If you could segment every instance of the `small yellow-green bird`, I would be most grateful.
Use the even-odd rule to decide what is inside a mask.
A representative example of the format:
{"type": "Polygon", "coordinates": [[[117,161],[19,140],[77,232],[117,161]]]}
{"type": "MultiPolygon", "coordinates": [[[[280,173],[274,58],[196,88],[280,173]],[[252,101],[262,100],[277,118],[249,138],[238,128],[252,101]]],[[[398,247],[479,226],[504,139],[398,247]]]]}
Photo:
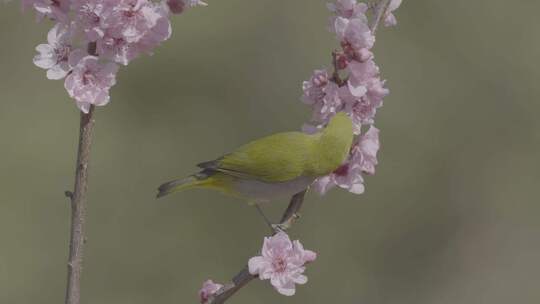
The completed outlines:
{"type": "Polygon", "coordinates": [[[196,188],[217,190],[230,195],[236,196],[256,204],[268,201],[278,197],[291,196],[309,187],[317,178],[330,174],[343,164],[347,157],[353,140],[352,120],[345,114],[341,112],[333,117],[322,132],[315,134],[307,134],[299,132],[287,132],[274,134],[251,142],[239,148],[235,151],[212,161],[204,162],[197,165],[203,170],[186,178],[171,181],[163,184],[159,187],[157,197],[161,197],[171,193],[196,188]]]}

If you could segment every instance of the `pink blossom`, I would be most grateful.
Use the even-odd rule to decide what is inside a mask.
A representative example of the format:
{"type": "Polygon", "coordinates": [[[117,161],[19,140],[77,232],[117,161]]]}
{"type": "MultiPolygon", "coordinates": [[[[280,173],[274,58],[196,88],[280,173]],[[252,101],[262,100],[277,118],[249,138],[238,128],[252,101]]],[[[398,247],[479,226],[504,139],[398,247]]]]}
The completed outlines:
{"type": "Polygon", "coordinates": [[[136,42],[141,39],[146,32],[155,25],[157,20],[161,17],[156,11],[155,7],[158,6],[147,0],[113,0],[117,2],[110,9],[106,10],[103,16],[103,24],[110,32],[115,37],[121,37],[130,43],[136,42]]]}
{"type": "Polygon", "coordinates": [[[369,130],[362,136],[359,142],[358,146],[353,147],[352,154],[357,154],[361,155],[360,164],[362,172],[371,175],[375,174],[375,167],[378,163],[377,158],[377,154],[380,147],[379,136],[379,131],[375,126],[370,126],[369,130]]]}
{"type": "Polygon", "coordinates": [[[326,70],[315,70],[312,76],[309,81],[304,81],[303,86],[304,95],[303,95],[302,99],[304,103],[311,105],[321,102],[325,95],[324,91],[324,87],[328,84],[329,79],[328,78],[328,74],[326,70]]]}
{"type": "Polygon", "coordinates": [[[171,27],[167,12],[162,6],[154,4],[145,0],[119,0],[119,4],[115,6],[103,16],[101,37],[97,41],[97,51],[99,55],[103,57],[125,65],[142,53],[146,53],[151,54],[153,49],[162,42],[170,38],[171,32],[171,27]]]}
{"type": "Polygon", "coordinates": [[[224,287],[222,284],[216,283],[215,284],[212,280],[208,280],[204,282],[202,287],[199,291],[199,295],[200,301],[201,304],[205,304],[208,303],[212,296],[214,296],[220,289],[224,287]]]}
{"type": "Polygon", "coordinates": [[[402,2],[402,0],[392,0],[389,5],[387,11],[386,15],[384,17],[384,25],[388,27],[397,25],[397,20],[393,12],[398,9],[402,2]]]}
{"type": "Polygon", "coordinates": [[[131,61],[143,53],[152,54],[152,50],[162,42],[170,37],[171,29],[168,20],[163,19],[157,23],[164,26],[157,26],[150,30],[138,41],[130,44],[124,37],[116,37],[107,33],[102,39],[97,41],[97,51],[100,56],[114,61],[121,64],[126,65],[131,61]]]}
{"type": "Polygon", "coordinates": [[[357,17],[364,16],[368,9],[368,6],[364,3],[359,3],[355,0],[337,0],[335,4],[330,2],[328,5],[329,10],[333,12],[338,16],[346,18],[353,18],[357,17]]]}
{"type": "Polygon", "coordinates": [[[353,58],[360,62],[365,62],[371,59],[373,59],[373,54],[370,50],[366,48],[362,48],[356,52],[356,58],[353,58]]]}
{"type": "Polygon", "coordinates": [[[77,14],[77,24],[83,30],[88,41],[95,41],[97,45],[97,53],[101,58],[108,59],[126,65],[142,53],[151,54],[152,50],[171,36],[171,27],[167,11],[161,6],[145,0],[94,0],[88,1],[79,0],[75,6],[77,14]]]}
{"type": "Polygon", "coordinates": [[[375,78],[365,84],[366,94],[359,98],[353,96],[348,98],[343,111],[348,112],[353,122],[354,133],[359,135],[362,125],[366,125],[373,124],[377,109],[383,105],[383,97],[387,94],[388,90],[382,87],[382,83],[379,79],[375,78]]]}
{"type": "MultiPolygon", "coordinates": [[[[109,89],[115,84],[118,67],[115,63],[102,63],[98,62],[98,57],[92,56],[85,56],[75,65],[71,74],[65,79],[65,87],[70,96],[76,100],[78,106],[82,112],[87,113],[91,104],[101,106],[106,105],[109,101],[109,89]]],[[[76,53],[69,58],[72,63],[76,61],[76,53]]]]}
{"type": "Polygon", "coordinates": [[[351,51],[358,52],[363,49],[370,49],[374,46],[375,38],[371,32],[368,25],[366,20],[359,18],[349,19],[341,17],[337,17],[334,22],[334,29],[337,35],[337,36],[345,50],[345,54],[350,52],[347,48],[349,47],[351,51]]]}
{"type": "Polygon", "coordinates": [[[355,133],[359,135],[360,127],[365,124],[373,124],[376,111],[383,103],[383,99],[388,93],[388,89],[384,88],[384,82],[379,79],[379,69],[371,58],[364,62],[353,61],[349,64],[348,68],[350,75],[348,82],[348,87],[359,87],[364,88],[364,95],[354,94],[352,98],[349,97],[346,102],[345,111],[351,115],[355,128],[355,133]]]}
{"type": "Polygon", "coordinates": [[[48,18],[55,21],[61,22],[65,22],[69,16],[67,16],[70,6],[70,0],[23,0],[21,1],[23,9],[27,9],[31,8],[35,9],[37,13],[37,18],[39,22],[44,18],[48,18]]]}
{"type": "Polygon", "coordinates": [[[72,35],[70,28],[66,25],[61,24],[57,24],[49,31],[47,39],[49,44],[41,44],[36,47],[38,53],[33,60],[34,64],[39,67],[47,70],[47,78],[54,80],[61,79],[66,76],[70,69],[68,62],[69,55],[72,49],[71,43],[72,35]]]}
{"type": "MultiPolygon", "coordinates": [[[[372,124],[377,110],[382,104],[382,98],[387,94],[387,90],[382,87],[382,84],[378,78],[370,78],[361,82],[348,80],[342,87],[333,82],[329,82],[314,94],[316,88],[312,87],[304,94],[304,99],[311,103],[313,111],[311,125],[317,129],[320,129],[326,125],[332,116],[341,111],[348,113],[353,122],[353,129],[355,134],[360,134],[362,125],[368,124],[372,124]],[[315,96],[318,98],[308,98],[311,97],[315,96]]],[[[312,130],[307,133],[312,133],[314,130],[309,127],[305,130],[312,130]]]]}
{"type": "Polygon", "coordinates": [[[333,174],[330,174],[325,176],[321,177],[314,181],[314,182],[311,186],[312,189],[317,192],[321,195],[325,195],[329,191],[336,186],[335,178],[333,174]]]}
{"type": "Polygon", "coordinates": [[[137,47],[135,43],[129,43],[122,37],[114,37],[111,33],[106,32],[102,38],[97,41],[97,52],[101,57],[106,58],[121,64],[126,65],[132,60],[138,56],[139,52],[137,47]]]}
{"type": "Polygon", "coordinates": [[[73,5],[73,9],[75,13],[75,19],[78,25],[83,31],[87,40],[93,42],[104,36],[105,27],[103,23],[106,10],[112,10],[114,4],[110,1],[102,0],[74,0],[73,5]]]}
{"type": "Polygon", "coordinates": [[[314,189],[321,194],[324,194],[335,186],[345,189],[356,194],[361,194],[365,192],[364,181],[362,174],[374,174],[377,163],[377,154],[380,146],[379,141],[379,130],[372,125],[369,130],[354,143],[347,161],[340,167],[330,175],[320,178],[313,184],[314,189]]]}
{"type": "Polygon", "coordinates": [[[355,84],[360,84],[365,83],[374,77],[378,77],[380,72],[378,67],[373,60],[368,60],[364,62],[352,61],[348,66],[348,70],[350,74],[350,81],[355,84]]]}
{"type": "Polygon", "coordinates": [[[342,87],[341,88],[333,82],[331,82],[323,88],[324,95],[323,99],[319,102],[313,105],[313,121],[318,122],[322,124],[326,124],[332,116],[333,116],[338,112],[343,109],[344,104],[341,96],[346,89],[342,87]]]}
{"type": "Polygon", "coordinates": [[[159,6],[155,6],[154,8],[158,16],[153,27],[148,30],[141,38],[138,42],[137,46],[140,52],[143,52],[148,54],[152,54],[152,50],[163,42],[167,40],[171,37],[172,30],[170,22],[168,18],[166,10],[159,6]]]}
{"type": "Polygon", "coordinates": [[[280,232],[271,237],[265,237],[261,253],[261,256],[257,256],[250,259],[248,264],[249,268],[249,272],[253,275],[258,275],[261,280],[265,280],[269,279],[271,283],[278,292],[287,296],[291,296],[295,294],[295,284],[303,284],[307,283],[307,277],[303,274],[305,270],[305,264],[314,261],[317,256],[315,252],[309,250],[305,250],[299,241],[291,242],[289,236],[284,232],[280,232]]]}

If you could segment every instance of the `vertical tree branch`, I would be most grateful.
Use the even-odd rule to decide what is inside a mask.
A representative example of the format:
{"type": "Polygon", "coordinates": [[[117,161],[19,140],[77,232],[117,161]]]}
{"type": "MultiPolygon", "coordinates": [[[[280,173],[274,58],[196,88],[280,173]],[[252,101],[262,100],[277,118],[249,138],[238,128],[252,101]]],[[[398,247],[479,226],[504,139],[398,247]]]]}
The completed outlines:
{"type": "Polygon", "coordinates": [[[94,123],[94,107],[92,104],[87,115],[81,112],[79,141],[75,177],[74,192],[66,192],[66,194],[71,200],[71,223],[69,253],[67,286],[66,291],[65,304],[80,304],[80,281],[82,268],[83,250],[85,240],[84,234],[84,230],[87,193],[88,166],[94,123]]]}

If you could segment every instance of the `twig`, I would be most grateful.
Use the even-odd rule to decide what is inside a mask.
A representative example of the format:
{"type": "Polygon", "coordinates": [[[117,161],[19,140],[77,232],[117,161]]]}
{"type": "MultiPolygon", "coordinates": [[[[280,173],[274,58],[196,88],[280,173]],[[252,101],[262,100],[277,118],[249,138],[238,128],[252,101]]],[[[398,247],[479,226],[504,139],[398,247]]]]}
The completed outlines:
{"type": "Polygon", "coordinates": [[[257,277],[257,276],[250,274],[248,267],[246,266],[232,279],[232,283],[225,286],[207,303],[214,304],[222,304],[224,303],[237,292],[251,281],[257,277]]]}
{"type": "Polygon", "coordinates": [[[341,78],[339,72],[339,65],[338,61],[339,51],[335,50],[332,53],[332,62],[333,68],[332,79],[338,86],[342,86],[344,82],[341,78]]]}
{"type": "MultiPolygon", "coordinates": [[[[212,304],[222,304],[224,303],[244,286],[257,277],[249,273],[248,267],[244,267],[232,280],[232,283],[225,286],[207,303],[212,304]]],[[[302,207],[307,189],[296,194],[292,197],[287,209],[284,213],[280,222],[279,227],[282,230],[290,229],[295,220],[299,218],[298,212],[302,207]]]]}
{"type": "Polygon", "coordinates": [[[374,36],[376,32],[380,23],[380,22],[387,13],[388,8],[390,4],[391,0],[380,0],[374,7],[374,16],[371,23],[370,28],[372,32],[374,36]]]}
{"type": "Polygon", "coordinates": [[[68,304],[80,304],[80,283],[83,253],[83,247],[85,242],[84,231],[86,204],[88,169],[89,156],[94,124],[93,113],[94,115],[94,107],[92,104],[87,115],[81,112],[79,143],[75,177],[74,192],[66,191],[66,195],[71,199],[71,232],[69,249],[68,274],[65,303],[68,304]]]}
{"type": "Polygon", "coordinates": [[[299,214],[298,213],[301,208],[303,204],[305,195],[307,191],[307,189],[303,191],[296,194],[292,197],[287,209],[286,210],[281,219],[280,224],[285,227],[283,228],[289,229],[292,225],[295,220],[299,218],[299,214]]]}

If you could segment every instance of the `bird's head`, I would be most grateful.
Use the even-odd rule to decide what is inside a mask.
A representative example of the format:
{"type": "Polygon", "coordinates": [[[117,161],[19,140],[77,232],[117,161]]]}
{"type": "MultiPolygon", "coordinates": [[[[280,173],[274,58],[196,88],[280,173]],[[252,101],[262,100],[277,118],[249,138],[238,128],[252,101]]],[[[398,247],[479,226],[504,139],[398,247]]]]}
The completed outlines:
{"type": "Polygon", "coordinates": [[[321,152],[325,163],[322,166],[329,169],[331,172],[341,165],[346,159],[349,153],[353,140],[353,127],[351,118],[345,113],[340,112],[333,116],[324,130],[323,130],[320,141],[321,147],[321,152]]]}
{"type": "Polygon", "coordinates": [[[342,112],[338,112],[331,118],[323,133],[334,136],[350,138],[352,142],[353,130],[352,121],[350,117],[346,113],[342,112]]]}

